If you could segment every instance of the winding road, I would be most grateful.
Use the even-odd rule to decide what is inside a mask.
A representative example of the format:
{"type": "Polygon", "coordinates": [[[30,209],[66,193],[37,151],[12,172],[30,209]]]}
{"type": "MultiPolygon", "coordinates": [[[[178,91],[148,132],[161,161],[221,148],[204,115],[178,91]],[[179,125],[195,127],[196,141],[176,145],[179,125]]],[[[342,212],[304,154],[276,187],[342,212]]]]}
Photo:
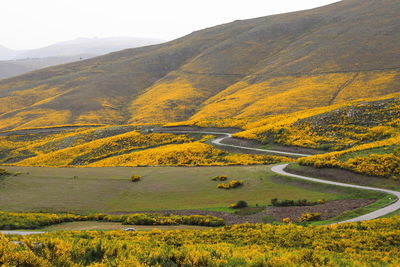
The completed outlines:
{"type": "Polygon", "coordinates": [[[349,184],[325,180],[303,176],[289,173],[284,170],[289,164],[282,164],[278,165],[272,167],[271,170],[276,173],[279,174],[292,177],[301,179],[313,182],[328,184],[338,186],[367,190],[376,191],[386,193],[395,196],[397,199],[397,201],[387,206],[367,214],[357,217],[343,221],[337,223],[355,222],[375,219],[393,212],[400,209],[400,192],[396,191],[378,188],[372,187],[349,184]]]}
{"type": "MultiPolygon", "coordinates": [[[[279,164],[281,165],[276,165],[271,168],[272,172],[282,175],[296,178],[313,182],[328,184],[336,186],[366,190],[381,192],[392,195],[398,200],[387,206],[367,214],[346,220],[338,222],[336,223],[342,223],[363,221],[375,219],[393,212],[400,209],[400,192],[396,191],[379,188],[349,184],[331,181],[309,177],[293,174],[289,173],[284,170],[289,164],[279,164]]],[[[183,133],[197,133],[204,134],[221,135],[225,135],[211,141],[213,144],[221,146],[232,147],[243,150],[247,150],[259,151],[268,153],[281,154],[295,156],[312,156],[310,155],[304,154],[262,149],[248,147],[235,145],[226,144],[222,143],[223,140],[232,137],[231,133],[219,132],[197,131],[180,131],[162,130],[158,130],[158,132],[183,133]]]]}

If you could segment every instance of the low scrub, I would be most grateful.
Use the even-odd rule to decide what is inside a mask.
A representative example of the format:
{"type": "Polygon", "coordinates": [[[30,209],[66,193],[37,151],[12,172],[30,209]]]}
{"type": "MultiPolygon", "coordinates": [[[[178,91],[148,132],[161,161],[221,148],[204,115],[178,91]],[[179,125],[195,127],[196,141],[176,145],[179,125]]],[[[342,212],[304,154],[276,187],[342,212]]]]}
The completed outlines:
{"type": "Polygon", "coordinates": [[[299,223],[300,222],[317,221],[321,219],[321,217],[320,213],[305,213],[301,215],[298,219],[299,223]]]}
{"type": "Polygon", "coordinates": [[[233,180],[228,183],[222,183],[218,184],[217,188],[224,189],[230,189],[239,187],[243,185],[245,183],[242,181],[237,180],[233,180]]]}
{"type": "Polygon", "coordinates": [[[215,181],[225,181],[229,178],[225,175],[219,175],[214,177],[210,180],[215,181]]]}
{"type": "Polygon", "coordinates": [[[81,221],[95,221],[118,222],[129,225],[177,225],[181,224],[186,225],[190,225],[211,226],[213,227],[226,225],[223,219],[212,216],[194,215],[187,216],[173,215],[149,214],[144,214],[116,215],[96,214],[85,216],[70,214],[29,213],[18,213],[0,212],[0,230],[27,229],[35,229],[47,226],[66,222],[81,221]]]}
{"type": "Polygon", "coordinates": [[[297,206],[313,206],[319,204],[324,204],[326,201],[323,199],[316,201],[308,201],[307,199],[297,200],[280,200],[276,198],[275,198],[271,200],[271,204],[274,206],[278,207],[297,206]]]}
{"type": "Polygon", "coordinates": [[[184,216],[172,215],[148,214],[133,214],[126,217],[122,222],[123,224],[132,225],[177,225],[181,224],[186,225],[214,226],[222,226],[225,224],[223,219],[211,216],[193,215],[184,216]]]}
{"type": "Polygon", "coordinates": [[[237,209],[245,208],[249,206],[248,205],[246,201],[242,200],[239,201],[235,203],[230,205],[230,208],[237,209]]]}
{"type": "Polygon", "coordinates": [[[36,266],[40,267],[55,266],[214,266],[218,267],[237,266],[352,266],[400,266],[399,230],[400,226],[400,217],[394,217],[368,221],[335,225],[305,227],[288,223],[283,225],[259,224],[250,224],[236,225],[204,231],[194,230],[128,232],[120,231],[57,231],[42,235],[18,236],[10,238],[0,234],[1,264],[5,266],[36,266]],[[21,241],[21,244],[14,244],[9,241],[21,241]]]}
{"type": "Polygon", "coordinates": [[[132,183],[133,182],[137,182],[141,180],[141,176],[139,175],[132,175],[131,178],[132,183]]]}
{"type": "Polygon", "coordinates": [[[35,229],[51,225],[60,223],[67,222],[79,221],[84,220],[84,217],[78,215],[68,214],[58,214],[36,213],[16,213],[0,212],[0,230],[25,229],[35,229]]]}
{"type": "MultiPolygon", "coordinates": [[[[391,153],[379,154],[355,155],[346,160],[341,160],[341,157],[346,156],[346,153],[350,154],[354,149],[346,151],[328,153],[299,159],[299,164],[306,166],[311,166],[317,168],[340,168],[349,170],[354,172],[371,176],[377,176],[397,179],[400,175],[400,151],[398,147],[391,153]]],[[[400,142],[400,134],[392,140],[396,142],[400,142]]],[[[364,146],[365,149],[358,153],[364,152],[368,152],[369,147],[364,146]]],[[[381,142],[377,142],[377,146],[383,143],[381,142]]]]}
{"type": "Polygon", "coordinates": [[[4,169],[0,168],[0,176],[6,175],[10,174],[4,169]]]}

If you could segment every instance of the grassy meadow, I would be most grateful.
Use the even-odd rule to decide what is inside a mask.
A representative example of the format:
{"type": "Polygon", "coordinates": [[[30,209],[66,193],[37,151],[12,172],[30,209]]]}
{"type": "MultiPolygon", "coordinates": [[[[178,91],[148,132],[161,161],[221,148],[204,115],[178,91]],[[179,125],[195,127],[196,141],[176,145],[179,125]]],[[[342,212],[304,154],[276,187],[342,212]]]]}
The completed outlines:
{"type": "Polygon", "coordinates": [[[340,189],[314,184],[307,184],[299,182],[294,184],[286,183],[283,177],[276,181],[276,177],[270,172],[270,166],[241,166],[219,167],[155,167],[133,168],[121,167],[99,168],[64,168],[18,167],[12,166],[5,168],[12,173],[21,173],[16,176],[5,176],[0,179],[0,210],[6,211],[29,212],[71,212],[76,213],[111,212],[118,212],[183,209],[213,209],[224,208],[239,200],[246,200],[251,206],[256,204],[263,205],[268,204],[272,198],[289,199],[306,199],[310,200],[348,198],[352,197],[350,193],[340,189]],[[226,175],[231,179],[244,180],[244,186],[234,189],[226,190],[217,188],[217,182],[210,179],[217,175],[226,175]],[[132,174],[142,175],[141,181],[134,183],[129,180],[132,174]]]}

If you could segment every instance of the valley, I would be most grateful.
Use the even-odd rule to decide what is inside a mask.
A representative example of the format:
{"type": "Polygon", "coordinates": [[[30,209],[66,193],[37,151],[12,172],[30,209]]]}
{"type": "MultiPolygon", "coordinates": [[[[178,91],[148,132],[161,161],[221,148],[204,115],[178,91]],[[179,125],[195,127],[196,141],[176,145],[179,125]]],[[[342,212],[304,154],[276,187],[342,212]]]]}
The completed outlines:
{"type": "MultiPolygon", "coordinates": [[[[342,0],[317,8],[234,21],[198,30],[166,42],[157,39],[139,38],[145,46],[107,50],[95,57],[36,70],[0,80],[0,266],[110,266],[221,266],[400,266],[400,89],[400,5],[398,0],[342,0]]],[[[88,46],[73,42],[30,51],[34,53],[68,53],[72,50],[92,54],[90,37],[88,46]]],[[[147,14],[153,20],[166,14],[189,28],[192,14],[183,20],[173,13],[174,1],[170,1],[163,12],[147,14]]],[[[0,62],[0,72],[13,72],[14,68],[0,62]]],[[[131,30],[147,28],[146,22],[128,26],[131,30]]],[[[218,17],[229,14],[233,1],[226,10],[219,10],[218,17]]],[[[135,18],[141,15],[138,2],[133,9],[135,18]]],[[[165,30],[168,20],[155,28],[165,30]]],[[[9,49],[0,47],[3,54],[14,53],[9,49]]],[[[128,45],[120,40],[111,46],[128,45]]],[[[205,3],[198,3],[198,13],[205,3]]]]}

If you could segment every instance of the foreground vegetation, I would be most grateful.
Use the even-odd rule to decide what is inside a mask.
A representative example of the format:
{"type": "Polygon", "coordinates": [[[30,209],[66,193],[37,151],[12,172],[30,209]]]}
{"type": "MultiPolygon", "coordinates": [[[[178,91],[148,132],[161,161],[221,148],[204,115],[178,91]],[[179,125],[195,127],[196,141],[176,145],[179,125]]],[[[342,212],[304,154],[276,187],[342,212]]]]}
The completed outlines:
{"type": "Polygon", "coordinates": [[[312,226],[304,227],[291,224],[278,226],[262,224],[248,224],[231,226],[212,230],[195,230],[135,232],[129,233],[119,231],[103,232],[59,232],[23,237],[14,237],[10,240],[18,240],[22,244],[13,244],[5,237],[0,235],[0,263],[7,266],[21,265],[28,266],[212,266],[371,266],[394,266],[400,264],[400,217],[394,217],[365,222],[326,226],[312,226]]]}

